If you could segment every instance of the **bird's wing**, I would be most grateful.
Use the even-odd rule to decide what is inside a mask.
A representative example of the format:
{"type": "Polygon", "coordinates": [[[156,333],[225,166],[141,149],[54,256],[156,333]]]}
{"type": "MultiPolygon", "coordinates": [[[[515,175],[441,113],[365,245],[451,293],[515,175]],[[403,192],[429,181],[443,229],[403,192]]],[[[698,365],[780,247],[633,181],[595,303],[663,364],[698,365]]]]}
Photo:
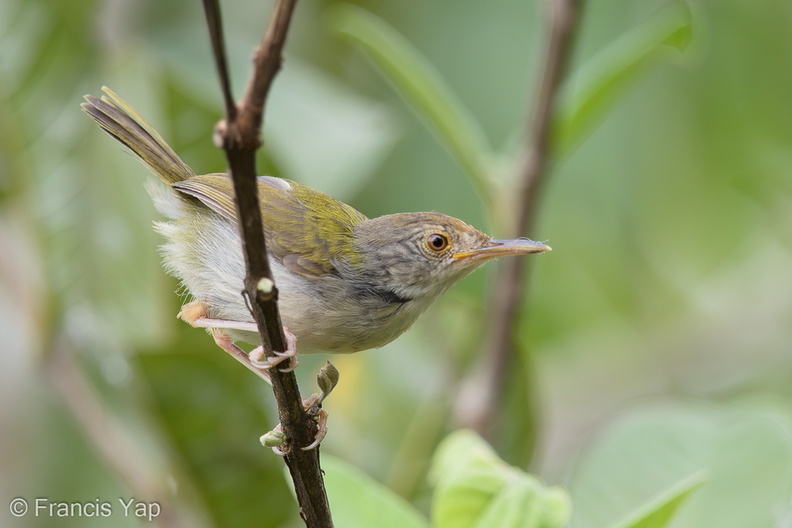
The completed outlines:
{"type": "MultiPolygon", "coordinates": [[[[263,176],[258,178],[258,186],[263,223],[269,251],[272,256],[294,272],[307,276],[317,276],[337,272],[334,263],[342,260],[354,262],[353,227],[368,218],[353,208],[323,193],[301,184],[278,178],[263,176]]],[[[236,224],[237,218],[233,197],[233,187],[231,179],[225,174],[209,174],[194,177],[172,184],[175,189],[198,200],[210,209],[236,224]]]]}

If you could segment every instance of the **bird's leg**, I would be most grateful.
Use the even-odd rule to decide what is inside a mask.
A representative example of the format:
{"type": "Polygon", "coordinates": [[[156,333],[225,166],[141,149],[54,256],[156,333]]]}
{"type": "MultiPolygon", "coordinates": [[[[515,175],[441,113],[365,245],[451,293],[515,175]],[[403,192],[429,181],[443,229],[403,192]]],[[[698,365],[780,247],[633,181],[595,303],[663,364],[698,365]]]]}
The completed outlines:
{"type": "Polygon", "coordinates": [[[196,328],[220,328],[247,331],[258,333],[258,328],[254,322],[238,321],[211,318],[207,317],[208,309],[208,305],[199,301],[192,301],[183,306],[176,316],[196,328]]]}
{"type": "Polygon", "coordinates": [[[266,370],[294,356],[294,363],[287,371],[292,370],[297,366],[296,351],[296,338],[286,330],[288,350],[282,353],[275,351],[276,357],[266,361],[261,361],[265,351],[259,346],[248,354],[235,344],[231,336],[222,329],[231,329],[254,332],[258,331],[256,323],[212,318],[207,317],[208,307],[204,302],[193,301],[184,305],[177,316],[195,328],[208,328],[218,347],[225,351],[263,379],[271,384],[270,375],[266,370]]]}
{"type": "MultiPolygon", "coordinates": [[[[193,301],[184,305],[177,316],[192,326],[198,328],[207,328],[211,330],[217,344],[226,351],[238,358],[237,352],[245,353],[238,346],[234,345],[227,333],[223,332],[217,329],[229,329],[247,331],[257,333],[259,329],[254,322],[227,320],[206,317],[208,306],[198,301],[193,301]],[[229,351],[227,347],[229,342],[234,348],[234,352],[229,351]],[[217,335],[222,336],[219,342],[217,335]]],[[[258,369],[265,370],[276,366],[285,361],[290,360],[289,364],[286,368],[278,369],[282,372],[290,372],[298,366],[299,362],[296,356],[296,337],[284,327],[284,333],[286,338],[287,350],[283,352],[274,351],[274,356],[264,359],[265,353],[263,346],[257,347],[247,354],[249,364],[258,369]]]]}
{"type": "Polygon", "coordinates": [[[218,347],[225,351],[250,370],[271,385],[272,383],[268,370],[257,367],[245,351],[235,344],[229,335],[222,330],[211,328],[210,330],[213,338],[218,347]]]}

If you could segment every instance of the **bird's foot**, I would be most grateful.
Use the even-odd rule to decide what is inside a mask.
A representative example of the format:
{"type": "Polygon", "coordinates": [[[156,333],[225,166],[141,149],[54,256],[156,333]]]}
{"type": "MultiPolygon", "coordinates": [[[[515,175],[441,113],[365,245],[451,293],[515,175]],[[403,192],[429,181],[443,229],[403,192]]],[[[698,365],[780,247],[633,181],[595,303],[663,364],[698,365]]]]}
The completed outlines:
{"type": "Polygon", "coordinates": [[[289,362],[285,368],[279,368],[279,372],[291,372],[299,365],[299,361],[296,355],[296,338],[288,329],[284,327],[284,334],[286,338],[286,351],[283,352],[273,351],[274,356],[265,358],[265,350],[260,345],[249,353],[250,363],[259,369],[266,370],[279,365],[284,362],[289,362]]]}
{"type": "MultiPolygon", "coordinates": [[[[300,448],[305,451],[317,448],[327,435],[328,427],[327,428],[328,414],[322,407],[323,401],[332,391],[339,381],[339,374],[336,368],[329,361],[320,370],[317,376],[317,382],[320,388],[320,392],[302,400],[303,407],[307,415],[316,423],[317,431],[311,444],[300,448]]],[[[260,438],[262,445],[269,447],[278,455],[287,456],[291,448],[283,431],[280,422],[273,430],[267,433],[260,438]]]]}
{"type": "Polygon", "coordinates": [[[308,451],[317,448],[327,435],[328,427],[327,429],[328,412],[321,408],[321,401],[324,399],[325,393],[311,395],[308,399],[303,398],[303,405],[305,410],[317,424],[317,432],[312,443],[307,446],[301,447],[301,450],[308,451]]]}
{"type": "MultiPolygon", "coordinates": [[[[317,424],[317,432],[312,443],[299,449],[306,451],[314,449],[319,446],[326,436],[327,432],[327,421],[328,415],[326,411],[321,408],[317,402],[320,395],[314,394],[311,397],[302,399],[304,409],[317,424]]],[[[266,433],[259,438],[263,446],[271,448],[276,455],[283,456],[287,456],[291,449],[288,443],[287,438],[282,429],[282,425],[279,422],[274,429],[266,433]]]]}

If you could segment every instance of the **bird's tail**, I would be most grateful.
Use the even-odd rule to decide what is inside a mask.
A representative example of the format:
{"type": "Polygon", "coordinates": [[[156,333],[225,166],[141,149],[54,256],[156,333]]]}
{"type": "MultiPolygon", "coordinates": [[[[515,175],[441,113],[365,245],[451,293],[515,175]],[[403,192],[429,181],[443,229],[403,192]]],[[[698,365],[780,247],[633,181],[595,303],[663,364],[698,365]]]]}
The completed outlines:
{"type": "Polygon", "coordinates": [[[83,111],[90,117],[106,132],[124,145],[131,151],[148,167],[151,172],[168,185],[196,176],[192,169],[186,164],[179,157],[156,131],[125,101],[107,87],[102,87],[104,94],[100,100],[90,95],[85,96],[86,102],[81,104],[83,111]]]}

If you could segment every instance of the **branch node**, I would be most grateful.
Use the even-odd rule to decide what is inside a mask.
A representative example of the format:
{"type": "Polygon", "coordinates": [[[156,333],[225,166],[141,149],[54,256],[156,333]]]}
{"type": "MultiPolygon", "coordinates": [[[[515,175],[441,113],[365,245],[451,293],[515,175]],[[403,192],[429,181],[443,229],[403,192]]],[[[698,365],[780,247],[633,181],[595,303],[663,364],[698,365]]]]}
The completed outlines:
{"type": "Polygon", "coordinates": [[[262,277],[257,284],[257,290],[259,293],[259,297],[265,300],[269,300],[276,296],[275,295],[277,291],[274,284],[273,280],[267,277],[262,277]]]}

